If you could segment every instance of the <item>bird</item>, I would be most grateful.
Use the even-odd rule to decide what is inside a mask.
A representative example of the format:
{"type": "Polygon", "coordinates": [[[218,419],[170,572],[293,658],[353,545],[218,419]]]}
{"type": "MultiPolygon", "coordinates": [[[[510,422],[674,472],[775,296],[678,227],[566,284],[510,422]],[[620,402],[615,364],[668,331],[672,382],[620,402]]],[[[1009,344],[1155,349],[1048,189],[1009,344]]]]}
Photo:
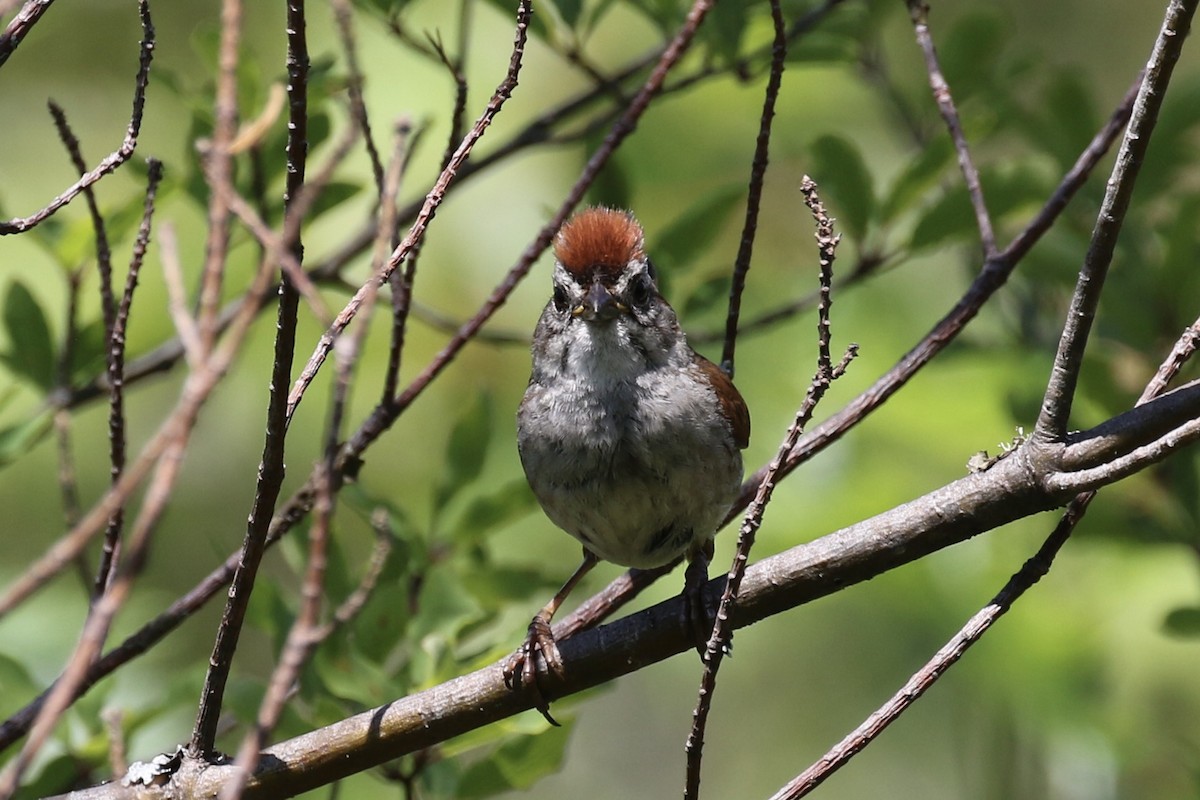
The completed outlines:
{"type": "Polygon", "coordinates": [[[548,518],[582,544],[583,561],[562,587],[532,619],[524,642],[504,666],[509,687],[531,686],[537,709],[553,723],[538,683],[535,656],[540,653],[549,671],[561,677],[565,672],[549,623],[574,587],[601,560],[636,569],[661,567],[684,555],[689,561],[684,593],[692,596],[693,626],[712,553],[713,539],[739,491],[743,474],[742,450],[749,445],[750,411],[727,372],[691,348],[674,311],[659,290],[656,271],[645,249],[644,229],[630,212],[607,207],[588,207],[564,223],[554,241],[553,290],[533,333],[530,379],[517,413],[517,448],[528,483],[548,518]]]}

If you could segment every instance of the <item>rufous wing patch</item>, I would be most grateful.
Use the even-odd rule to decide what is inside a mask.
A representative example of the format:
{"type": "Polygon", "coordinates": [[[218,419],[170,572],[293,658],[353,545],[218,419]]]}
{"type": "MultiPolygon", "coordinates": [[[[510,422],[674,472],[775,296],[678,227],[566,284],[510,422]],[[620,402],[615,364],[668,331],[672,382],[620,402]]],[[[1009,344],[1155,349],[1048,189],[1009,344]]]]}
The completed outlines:
{"type": "Polygon", "coordinates": [[[740,450],[748,447],[750,432],[750,415],[747,405],[729,377],[720,367],[697,353],[693,353],[695,362],[716,394],[722,413],[731,426],[735,442],[740,450]]]}

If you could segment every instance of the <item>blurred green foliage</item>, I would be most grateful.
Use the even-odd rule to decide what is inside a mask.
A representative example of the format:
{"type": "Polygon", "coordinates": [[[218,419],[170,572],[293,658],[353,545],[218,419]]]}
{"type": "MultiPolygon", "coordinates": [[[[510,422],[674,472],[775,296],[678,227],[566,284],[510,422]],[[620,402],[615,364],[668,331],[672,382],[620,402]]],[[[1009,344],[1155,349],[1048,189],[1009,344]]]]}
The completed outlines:
{"type": "MultiPolygon", "coordinates": [[[[1053,571],[930,695],[822,791],[822,797],[1011,797],[1168,800],[1200,793],[1200,581],[1200,483],[1195,455],[1186,453],[1104,492],[1053,571]]],[[[530,615],[572,569],[577,547],[538,513],[515,456],[513,414],[529,368],[523,347],[474,343],[366,456],[358,480],[340,492],[326,580],[330,610],[354,595],[382,538],[388,549],[366,604],[315,651],[276,736],[291,736],[486,665],[517,645],[530,615]]],[[[803,173],[814,176],[841,232],[834,344],[859,341],[863,355],[825,401],[831,409],[867,386],[948,309],[981,266],[976,225],[901,2],[840,3],[791,44],[743,320],[751,320],[810,294],[816,283],[810,222],[795,189],[803,173]]],[[[1016,571],[1054,523],[1051,517],[1028,520],[738,634],[737,659],[724,669],[707,751],[705,791],[716,797],[764,797],[814,759],[880,703],[1016,571]]],[[[919,495],[963,474],[967,457],[1031,426],[1110,162],[1106,162],[962,338],[868,422],[783,484],[766,516],[757,555],[779,551],[919,495]]],[[[934,3],[931,25],[1002,245],[1036,212],[1133,80],[1155,34],[1159,16],[1134,3],[934,3]]],[[[631,206],[645,225],[665,291],[698,341],[721,327],[772,36],[767,2],[719,2],[675,77],[714,74],[657,102],[590,191],[589,200],[631,206]]],[[[624,679],[614,691],[556,704],[561,730],[530,714],[488,727],[347,782],[348,796],[428,798],[660,796],[678,791],[698,669],[690,655],[624,679]]],[[[79,201],[27,236],[0,240],[0,502],[9,514],[1,576],[7,585],[64,528],[48,397],[96,376],[104,357],[90,223],[79,201]],[[66,368],[68,291],[79,274],[81,295],[66,368]]],[[[1196,190],[1200,76],[1192,58],[1172,87],[1117,254],[1072,422],[1083,429],[1129,407],[1171,344],[1197,314],[1200,192],[1196,190]]],[[[464,320],[479,305],[561,197],[639,80],[637,76],[565,120],[556,146],[535,148],[455,187],[430,230],[416,278],[419,306],[464,320]]],[[[92,157],[119,138],[134,51],[48,48],[112,26],[133,43],[134,16],[106,7],[48,16],[1,74],[0,205],[12,216],[39,207],[72,179],[38,104],[59,96],[92,157]]],[[[467,20],[468,121],[477,113],[508,62],[513,2],[355,0],[366,95],[381,152],[392,120],[406,116],[419,128],[402,199],[419,198],[439,170],[454,86],[426,45],[426,32],[452,43],[467,20]]],[[[264,322],[203,417],[150,567],[111,641],[134,630],[240,543],[258,461],[272,326],[264,322]]],[[[119,708],[130,757],[145,759],[187,738],[218,612],[208,608],[152,653],[90,691],[71,711],[31,773],[22,796],[34,797],[105,778],[109,739],[101,710],[119,708]]],[[[157,218],[177,227],[189,279],[199,275],[208,192],[193,142],[210,134],[217,39],[216,2],[154,6],[160,34],[140,152],[167,162],[157,218]]],[[[475,155],[485,157],[540,115],[663,43],[690,5],[680,0],[561,0],[537,4],[521,85],[475,155]]],[[[85,612],[86,591],[70,573],[0,624],[0,712],[13,713],[58,674],[85,612]]],[[[813,371],[813,318],[805,312],[743,340],[737,380],[755,415],[750,469],[771,456],[813,371]]],[[[226,749],[235,748],[296,612],[307,541],[299,530],[268,556],[226,705],[226,749]]],[[[346,126],[346,64],[323,7],[312,7],[309,145],[314,169],[346,126]]],[[[370,166],[356,153],[320,198],[304,235],[308,264],[333,253],[372,211],[370,166]]],[[[283,79],[282,4],[252,4],[238,79],[241,116],[255,119],[283,79]]],[[[237,186],[276,224],[282,217],[285,125],[278,117],[259,146],[237,160],[237,186]]],[[[140,165],[133,165],[98,186],[120,280],[141,209],[140,165]]],[[[73,445],[82,498],[91,502],[107,483],[105,410],[94,403],[73,413],[73,445]]],[[[147,354],[173,334],[153,251],[131,316],[130,357],[147,354]]],[[[325,378],[312,388],[290,430],[288,492],[323,450],[325,378]]],[[[180,366],[164,379],[129,387],[130,441],[142,442],[172,403],[183,378],[180,366]]],[[[373,405],[386,355],[388,322],[377,312],[348,417],[355,425],[373,405]]],[[[548,292],[546,259],[488,328],[526,333],[548,292]]],[[[403,378],[414,376],[447,339],[420,316],[412,322],[403,378]]],[[[231,297],[258,262],[250,237],[236,232],[230,266],[231,297]]],[[[367,274],[363,255],[321,290],[334,309],[367,274]]],[[[324,326],[306,316],[300,333],[301,359],[324,326]]],[[[821,3],[787,0],[787,19],[817,13],[821,3]]],[[[674,575],[649,593],[657,600],[678,590],[674,575]]],[[[729,534],[719,537],[717,565],[732,551],[729,534]]]]}

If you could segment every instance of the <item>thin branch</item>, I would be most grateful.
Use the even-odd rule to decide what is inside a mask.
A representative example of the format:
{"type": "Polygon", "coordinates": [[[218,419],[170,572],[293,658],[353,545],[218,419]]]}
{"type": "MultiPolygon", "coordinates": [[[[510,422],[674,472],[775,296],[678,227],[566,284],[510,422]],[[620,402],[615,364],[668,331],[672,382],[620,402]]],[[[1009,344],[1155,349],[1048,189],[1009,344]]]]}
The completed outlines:
{"type": "Polygon", "coordinates": [[[928,26],[928,5],[922,0],[906,0],[918,43],[922,50],[934,99],[943,118],[953,141],[975,216],[985,259],[996,254],[996,240],[992,222],[985,201],[978,171],[974,164],[948,84],[942,72],[928,26]]]}
{"type": "MultiPolygon", "coordinates": [[[[272,517],[284,476],[284,458],[287,427],[286,388],[291,378],[300,295],[285,269],[280,283],[273,362],[268,402],[265,439],[255,492],[242,547],[242,555],[216,635],[188,750],[195,757],[206,757],[213,752],[224,693],[260,565],[272,517]]],[[[285,198],[285,220],[293,220],[297,231],[286,233],[281,242],[297,262],[302,262],[303,252],[299,231],[300,218],[290,206],[298,197],[304,182],[307,162],[308,98],[308,57],[304,0],[290,0],[286,3],[288,120],[287,159],[285,198]]],[[[227,171],[214,170],[214,177],[224,182],[213,184],[214,196],[234,194],[227,171]]],[[[236,40],[236,31],[225,30],[221,38],[236,40]]],[[[238,20],[230,19],[229,28],[237,28],[238,20]]],[[[232,53],[232,63],[236,65],[236,52],[232,53]]]]}
{"type": "Polygon", "coordinates": [[[730,615],[738,596],[755,538],[784,462],[833,380],[840,376],[857,352],[857,345],[851,345],[835,371],[830,354],[830,318],[833,265],[840,236],[835,234],[832,221],[821,203],[815,182],[806,175],[801,182],[800,189],[816,223],[821,299],[818,308],[818,348],[817,369],[806,395],[771,464],[754,500],[746,511],[739,534],[735,555],[728,573],[713,627],[703,655],[703,669],[697,705],[693,713],[693,724],[686,743],[687,764],[684,797],[690,800],[698,800],[704,733],[716,686],[716,678],[723,656],[728,653],[732,634],[730,615]]]}
{"type": "MultiPolygon", "coordinates": [[[[111,482],[116,483],[126,465],[126,423],[124,407],[124,376],[127,328],[134,294],[149,242],[158,188],[163,176],[163,164],[156,159],[150,157],[142,217],[133,247],[123,293],[108,332],[108,378],[110,386],[109,436],[110,440],[111,482]]],[[[109,518],[105,533],[100,565],[95,576],[94,597],[99,597],[114,577],[123,525],[123,506],[109,518]]],[[[102,275],[102,282],[111,280],[111,267],[107,279],[102,275]]]]}
{"type": "Polygon", "coordinates": [[[406,388],[389,403],[379,406],[348,441],[345,456],[356,455],[383,433],[450,362],[504,302],[532,267],[533,263],[550,244],[555,235],[617,148],[633,130],[652,99],[661,89],[668,72],[682,58],[714,0],[695,0],[684,21],[641,88],[588,161],[578,178],[552,218],[546,223],[472,319],[467,322],[406,388]]]}
{"type": "MultiPolygon", "coordinates": [[[[81,513],[76,468],[71,438],[71,414],[66,408],[55,409],[53,420],[56,438],[57,476],[65,525],[68,530],[77,523],[81,513]]],[[[82,268],[69,272],[67,280],[67,303],[63,337],[59,350],[55,392],[60,393],[69,393],[78,329],[78,305],[82,268]]],[[[78,571],[90,598],[93,576],[85,553],[80,553],[76,560],[78,571]]]]}
{"type": "Polygon", "coordinates": [[[1067,315],[1039,417],[1033,435],[1042,440],[1060,440],[1067,432],[1070,413],[1088,339],[1117,240],[1121,231],[1140,169],[1151,140],[1163,99],[1189,30],[1196,7],[1196,0],[1171,0],[1147,65],[1128,128],[1117,155],[1067,315]]]}
{"type": "Polygon", "coordinates": [[[359,614],[374,591],[396,541],[395,533],[390,530],[386,512],[381,512],[372,516],[372,526],[376,532],[376,542],[363,575],[356,589],[343,600],[331,615],[331,619],[316,630],[313,634],[313,639],[318,643],[328,638],[340,627],[349,623],[359,614]]]}
{"type": "Polygon", "coordinates": [[[332,0],[331,4],[333,9],[337,32],[346,59],[347,73],[347,88],[352,116],[363,136],[371,167],[377,194],[382,194],[384,182],[384,168],[378,151],[373,140],[372,131],[363,93],[363,76],[358,60],[358,50],[353,27],[353,16],[349,0],[332,0]]]}
{"type": "Polygon", "coordinates": [[[212,140],[201,144],[201,156],[210,190],[207,218],[207,235],[195,316],[202,348],[206,351],[212,347],[218,332],[216,322],[229,246],[231,223],[229,204],[231,192],[226,188],[232,186],[233,157],[231,146],[236,137],[238,128],[237,87],[237,71],[243,10],[241,0],[223,0],[220,17],[220,40],[218,48],[218,70],[214,100],[212,140]]]}
{"type": "MultiPolygon", "coordinates": [[[[106,347],[106,376],[109,387],[109,419],[110,483],[117,480],[125,462],[125,424],[121,383],[120,365],[123,361],[123,346],[119,347],[114,336],[117,311],[113,285],[111,250],[105,222],[97,201],[93,187],[87,186],[83,191],[93,229],[99,280],[99,289],[106,347]]],[[[123,508],[118,508],[109,519],[101,552],[100,561],[93,583],[92,597],[98,599],[113,576],[123,522],[123,508]]],[[[57,103],[50,101],[48,105],[60,139],[66,148],[73,164],[79,173],[87,173],[87,165],[82,153],[80,143],[71,128],[64,111],[57,103]]],[[[152,195],[157,183],[156,179],[147,190],[152,195]]]]}
{"type": "Polygon", "coordinates": [[[745,216],[739,248],[735,261],[731,285],[721,368],[732,378],[735,368],[735,351],[741,302],[751,261],[756,233],[763,185],[769,158],[770,136],[787,53],[787,33],[779,0],[771,0],[770,6],[774,30],[770,71],[765,91],[758,134],[751,169],[745,216]]]}
{"type": "Polygon", "coordinates": [[[973,616],[951,640],[897,692],[856,729],[816,762],[772,796],[771,800],[796,800],[807,795],[868,745],[931,687],[942,674],[956,663],[1011,606],[1025,592],[1047,574],[1055,557],[1085,512],[1093,494],[1087,494],[1073,500],[1059,523],[1034,556],[1029,559],[985,608],[973,616]]]}
{"type": "Polygon", "coordinates": [[[460,51],[460,58],[456,60],[449,57],[439,37],[429,36],[430,45],[442,64],[448,71],[455,86],[455,96],[451,118],[450,131],[441,164],[442,170],[448,165],[463,135],[468,97],[468,84],[464,73],[461,58],[465,51],[460,51]]]}
{"type": "Polygon", "coordinates": [[[162,224],[159,235],[162,268],[168,295],[168,307],[190,369],[195,369],[203,362],[203,353],[196,322],[187,310],[186,297],[177,240],[173,225],[169,222],[162,224]]]}
{"type": "MultiPolygon", "coordinates": [[[[993,599],[967,622],[960,631],[886,703],[873,713],[857,728],[806,770],[773,795],[771,800],[797,800],[809,793],[866,747],[956,663],[1020,597],[1048,573],[1058,552],[1082,519],[1097,492],[1091,491],[1076,496],[1071,502],[1058,524],[1034,556],[1030,558],[993,599]]],[[[1187,360],[1193,355],[1200,340],[1200,320],[1196,320],[1179,339],[1137,401],[1139,406],[1162,394],[1187,360]]]]}
{"type": "Polygon", "coordinates": [[[239,800],[260,758],[260,753],[272,730],[277,726],[285,705],[301,670],[319,641],[317,634],[327,560],[327,547],[333,504],[333,489],[327,461],[318,469],[317,492],[313,523],[311,527],[307,567],[301,591],[301,609],[290,628],[279,660],[270,677],[255,723],[243,739],[235,760],[235,769],[221,791],[221,800],[239,800]]]}
{"type": "MultiPolygon", "coordinates": [[[[101,161],[97,167],[83,175],[80,179],[36,213],[28,217],[0,221],[0,236],[25,232],[43,222],[76,197],[79,193],[119,167],[134,154],[143,117],[145,94],[149,79],[149,71],[155,45],[155,32],[150,16],[148,0],[139,0],[139,9],[143,35],[140,45],[139,69],[136,77],[132,111],[124,140],[119,148],[101,161]]],[[[24,8],[28,8],[44,0],[30,0],[24,8]]],[[[5,57],[0,44],[0,64],[5,57]]]]}
{"type": "MultiPolygon", "coordinates": [[[[396,124],[393,148],[381,194],[378,231],[371,261],[371,274],[378,272],[393,245],[390,234],[396,227],[396,200],[408,158],[411,127],[408,119],[402,119],[396,124]]],[[[413,283],[415,278],[415,256],[408,260],[404,271],[394,270],[389,278],[392,302],[392,322],[388,357],[383,382],[382,397],[384,401],[390,400],[396,390],[404,347],[406,326],[411,303],[413,283]]]]}
{"type": "Polygon", "coordinates": [[[489,101],[486,107],[435,182],[406,237],[394,251],[388,261],[378,273],[373,273],[337,316],[333,324],[321,337],[315,351],[298,377],[288,399],[288,418],[290,419],[308,386],[315,376],[337,337],[354,317],[370,289],[371,284],[382,284],[420,242],[458,171],[515,88],[522,63],[531,11],[530,0],[521,0],[518,10],[515,38],[507,72],[489,101]]]}
{"type": "Polygon", "coordinates": [[[0,66],[1,68],[33,27],[50,8],[55,0],[27,0],[18,13],[9,23],[0,37],[0,66]]]}

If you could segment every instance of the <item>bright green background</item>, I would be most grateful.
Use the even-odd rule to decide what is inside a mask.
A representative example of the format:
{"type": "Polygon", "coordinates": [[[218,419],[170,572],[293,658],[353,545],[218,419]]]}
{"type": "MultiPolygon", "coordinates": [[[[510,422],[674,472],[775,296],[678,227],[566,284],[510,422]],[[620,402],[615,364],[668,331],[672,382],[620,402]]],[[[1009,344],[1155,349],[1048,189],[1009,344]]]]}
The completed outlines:
{"type": "MultiPolygon", "coordinates": [[[[1049,576],[919,704],[817,795],[832,798],[1178,798],[1200,794],[1200,646],[1188,624],[1198,603],[1195,457],[1189,454],[1104,492],[1049,576]]],[[[355,631],[323,650],[283,731],[288,736],[511,649],[526,619],[574,565],[579,547],[527,504],[514,445],[514,416],[529,368],[524,347],[473,344],[372,450],[339,518],[335,591],[352,586],[371,543],[359,510],[386,500],[408,545],[355,631]],[[428,558],[435,542],[458,549],[428,571],[421,616],[404,631],[404,571],[428,558]],[[449,463],[483,464],[479,476],[437,510],[449,463]],[[476,498],[513,498],[513,518],[471,504],[476,498]],[[475,511],[497,522],[480,542],[462,515],[475,511]]],[[[817,179],[844,235],[837,268],[847,271],[863,250],[902,254],[887,271],[835,297],[834,349],[855,340],[863,353],[817,411],[819,419],[874,381],[952,305],[980,264],[952,160],[891,219],[882,201],[921,154],[946,145],[902,2],[846,3],[788,67],[778,109],[755,260],[743,306],[747,319],[815,289],[815,249],[797,185],[805,172],[817,179]],[[915,145],[882,86],[891,85],[931,141],[915,145]],[[884,66],[872,73],[843,56],[863,52],[884,66]]],[[[1056,522],[1051,514],[1022,522],[738,633],[735,658],[723,667],[706,749],[704,791],[709,798],[764,797],[810,763],[881,703],[1005,583],[1056,522]]],[[[772,554],[911,499],[963,475],[967,458],[1032,426],[1068,294],[1109,164],[1107,159],[1087,190],[959,341],[856,432],[797,471],[775,494],[755,554],[772,554]]],[[[937,2],[932,26],[1005,243],[1029,217],[1144,64],[1162,16],[1154,2],[937,2]]],[[[689,332],[718,329],[725,284],[703,303],[703,283],[727,274],[739,237],[742,200],[761,104],[762,78],[746,84],[720,78],[654,105],[602,181],[637,213],[689,332]]],[[[544,730],[532,713],[451,748],[483,742],[462,761],[430,768],[423,797],[468,796],[488,785],[521,785],[565,754],[563,768],[519,797],[677,797],[699,668],[688,654],[623,679],[606,691],[555,705],[570,734],[514,738],[498,752],[493,734],[544,730]]],[[[1117,258],[1073,423],[1082,429],[1129,406],[1176,334],[1195,317],[1197,59],[1189,43],[1117,258]]],[[[139,31],[131,2],[55,6],[0,73],[0,199],[5,217],[28,214],[74,179],[43,106],[48,96],[64,105],[92,161],[117,146],[126,122],[139,31]]],[[[266,314],[231,375],[206,406],[144,580],[114,630],[114,643],[190,586],[241,542],[259,456],[273,320],[266,314]]],[[[462,320],[475,310],[574,182],[588,150],[574,145],[530,152],[453,190],[431,227],[417,279],[417,302],[462,320]]],[[[203,256],[203,209],[185,194],[194,110],[208,105],[216,3],[156,4],[158,47],[139,153],[165,159],[169,181],[158,215],[176,226],[190,276],[203,256]]],[[[118,706],[137,717],[129,756],[146,759],[187,739],[219,607],[212,603],[157,650],[87,696],[47,751],[103,759],[97,709],[118,706]]],[[[372,14],[359,15],[358,31],[377,143],[400,114],[428,125],[402,195],[420,197],[438,169],[453,94],[445,72],[401,49],[372,14]]],[[[740,341],[737,380],[755,419],[748,468],[770,459],[807,385],[816,352],[811,314],[740,341]]],[[[0,711],[10,711],[56,674],[75,639],[84,612],[78,580],[68,574],[0,625],[0,711]]],[[[0,472],[5,584],[62,531],[53,440],[45,437],[0,472]]],[[[0,239],[0,296],[25,285],[60,337],[66,297],[62,269],[90,258],[84,205],[78,201],[57,217],[65,232],[0,239]]],[[[269,557],[226,707],[252,714],[293,603],[302,539],[269,557]]],[[[544,30],[532,37],[519,87],[477,152],[486,153],[546,108],[588,84],[545,45],[544,30]]],[[[247,3],[243,114],[252,117],[283,68],[282,3],[247,3]]],[[[484,2],[473,11],[468,119],[478,114],[509,59],[511,16],[484,2]]],[[[585,43],[591,62],[612,68],[655,45],[661,34],[646,12],[615,2],[585,43]]],[[[320,449],[329,381],[323,374],[292,423],[285,494],[300,484],[320,449]]],[[[156,250],[152,250],[134,308],[129,353],[142,354],[172,333],[156,250]]],[[[75,415],[80,492],[93,500],[107,482],[106,409],[94,404],[75,415]]],[[[143,443],[176,397],[182,372],[140,383],[127,397],[132,446],[143,443]]],[[[318,259],[362,221],[371,199],[365,189],[305,231],[308,259],[318,259]]],[[[526,333],[549,292],[546,257],[487,329],[526,333]]],[[[348,419],[357,422],[372,406],[386,355],[386,324],[377,316],[348,419]]],[[[35,415],[43,393],[21,376],[0,371],[0,429],[35,415]]],[[[404,9],[409,29],[456,42],[456,4],[423,0],[404,9]]],[[[713,24],[747,23],[742,48],[770,40],[765,4],[724,2],[713,24]]],[[[443,344],[446,335],[414,321],[403,367],[406,383],[443,344]]],[[[312,3],[309,32],[314,60],[339,56],[328,8],[312,3]]],[[[141,203],[136,172],[128,168],[99,186],[106,209],[141,203]]],[[[348,783],[343,797],[403,796],[369,775],[348,783]]],[[[255,259],[244,235],[231,258],[230,283],[240,287],[255,259]]],[[[715,27],[701,45],[714,58],[738,44],[715,27]]],[[[307,358],[321,326],[304,313],[298,358],[307,358]]],[[[356,153],[339,178],[366,186],[366,158],[356,153]]],[[[94,274],[87,273],[83,322],[98,318],[94,274]]],[[[674,595],[682,578],[673,574],[648,593],[650,601],[674,595]]],[[[733,536],[719,536],[715,568],[728,564],[733,536]]],[[[561,36],[568,29],[539,3],[539,18],[561,36]]],[[[584,587],[597,588],[618,573],[606,565],[584,587]]],[[[342,130],[346,113],[332,102],[322,108],[342,130]]],[[[676,20],[674,2],[642,3],[676,20]]],[[[346,293],[329,288],[326,301],[339,308],[346,293]]],[[[361,281],[365,258],[347,274],[361,281]]],[[[241,727],[221,743],[234,749],[241,727]]]]}

